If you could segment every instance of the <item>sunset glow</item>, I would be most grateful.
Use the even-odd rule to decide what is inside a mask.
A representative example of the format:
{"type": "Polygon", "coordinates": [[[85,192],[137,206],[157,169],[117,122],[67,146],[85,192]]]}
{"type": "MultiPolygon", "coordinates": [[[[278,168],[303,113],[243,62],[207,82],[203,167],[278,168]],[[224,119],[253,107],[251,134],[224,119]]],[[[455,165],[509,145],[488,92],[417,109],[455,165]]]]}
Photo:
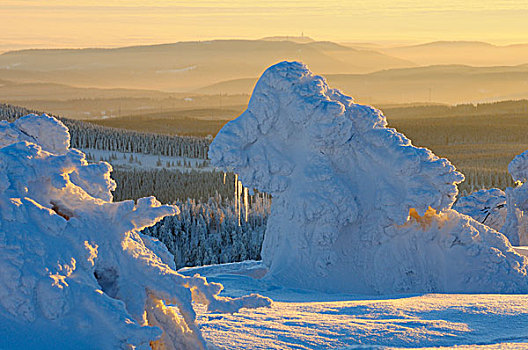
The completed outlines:
{"type": "Polygon", "coordinates": [[[3,34],[0,40],[0,50],[33,47],[65,47],[114,46],[223,38],[242,38],[253,39],[277,35],[298,36],[302,34],[321,40],[345,41],[420,42],[439,40],[477,40],[504,44],[528,41],[528,1],[514,1],[468,0],[463,2],[451,0],[410,0],[400,1],[374,0],[367,3],[358,1],[335,1],[293,0],[281,1],[273,0],[264,2],[252,0],[216,1],[172,1],[164,0],[154,1],[82,0],[74,2],[61,0],[42,1],[26,0],[4,0],[0,5],[0,29],[3,34]]]}

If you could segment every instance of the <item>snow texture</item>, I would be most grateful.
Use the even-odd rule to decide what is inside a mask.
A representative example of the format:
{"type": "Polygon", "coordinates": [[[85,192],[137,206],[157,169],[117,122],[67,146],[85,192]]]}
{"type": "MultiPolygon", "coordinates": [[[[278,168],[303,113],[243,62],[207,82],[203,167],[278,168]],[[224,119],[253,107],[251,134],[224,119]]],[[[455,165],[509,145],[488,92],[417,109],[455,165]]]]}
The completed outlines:
{"type": "Polygon", "coordinates": [[[18,119],[12,123],[5,121],[0,121],[0,133],[2,137],[0,140],[0,147],[4,147],[16,142],[25,141],[37,144],[45,151],[52,152],[58,154],[66,154],[70,145],[70,137],[67,128],[61,123],[57,123],[54,118],[46,115],[39,116],[32,114],[18,119]]]}
{"type": "Polygon", "coordinates": [[[267,69],[257,83],[246,111],[238,118],[224,126],[210,146],[209,156],[213,165],[237,172],[244,186],[272,194],[273,200],[262,252],[263,261],[269,268],[268,277],[286,285],[338,292],[384,293],[430,291],[443,292],[528,292],[527,260],[516,253],[503,235],[468,217],[450,209],[458,192],[456,184],[464,179],[447,160],[439,158],[427,149],[415,147],[405,136],[390,128],[381,112],[371,107],[354,103],[351,98],[329,87],[322,77],[312,74],[305,65],[297,62],[282,62],[267,69]]]}
{"type": "Polygon", "coordinates": [[[479,190],[467,196],[459,198],[453,207],[453,209],[463,214],[471,216],[475,220],[488,226],[498,231],[504,226],[506,219],[507,212],[506,203],[506,196],[505,192],[496,188],[488,190],[479,190]]]}
{"type": "Polygon", "coordinates": [[[507,188],[505,192],[499,189],[480,190],[465,197],[459,198],[453,209],[470,216],[476,220],[487,225],[504,234],[513,246],[528,245],[528,151],[527,151],[515,157],[509,164],[509,171],[517,186],[513,188],[507,188]]]}
{"type": "Polygon", "coordinates": [[[515,157],[509,164],[508,169],[514,180],[524,183],[528,183],[528,151],[526,151],[521,154],[515,157]]]}
{"type": "Polygon", "coordinates": [[[114,203],[111,192],[116,185],[110,177],[111,167],[108,163],[88,164],[82,152],[69,148],[69,135],[66,127],[53,117],[32,115],[22,118],[11,124],[4,122],[0,124],[0,348],[13,349],[118,349],[122,348],[149,349],[201,349],[207,346],[196,324],[192,301],[202,303],[211,311],[234,312],[244,307],[268,306],[269,299],[254,295],[232,299],[218,296],[223,286],[208,282],[200,276],[186,277],[176,272],[173,258],[159,241],[139,233],[141,229],[178,212],[177,207],[161,205],[153,197],[114,203]]]}
{"type": "Polygon", "coordinates": [[[272,308],[254,310],[248,309],[232,315],[213,314],[197,309],[199,323],[205,338],[221,349],[231,350],[278,349],[365,349],[462,349],[528,349],[528,305],[526,295],[484,294],[417,294],[373,296],[342,294],[327,294],[315,291],[287,288],[258,277],[266,267],[260,262],[245,262],[192,268],[180,270],[182,274],[191,275],[198,273],[225,286],[224,294],[232,297],[246,294],[250,290],[274,299],[272,308]]]}

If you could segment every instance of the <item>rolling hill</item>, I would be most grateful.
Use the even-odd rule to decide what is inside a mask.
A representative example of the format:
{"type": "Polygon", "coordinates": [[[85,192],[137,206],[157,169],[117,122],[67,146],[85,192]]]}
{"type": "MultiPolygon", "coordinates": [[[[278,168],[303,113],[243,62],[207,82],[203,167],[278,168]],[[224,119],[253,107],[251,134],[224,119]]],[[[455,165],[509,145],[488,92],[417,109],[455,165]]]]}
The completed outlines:
{"type": "MultiPolygon", "coordinates": [[[[339,88],[353,96],[362,103],[375,104],[431,102],[454,104],[472,102],[481,102],[528,98],[528,65],[485,67],[474,67],[462,65],[438,65],[434,66],[384,70],[366,74],[329,74],[325,75],[331,86],[339,88]]],[[[250,93],[256,81],[255,77],[254,78],[236,79],[210,85],[197,90],[198,93],[250,93]]]]}
{"type": "Polygon", "coordinates": [[[265,40],[218,40],[198,42],[180,42],[172,44],[127,47],[110,49],[79,49],[25,50],[8,52],[0,55],[0,78],[20,82],[48,82],[78,86],[89,87],[146,89],[172,91],[187,91],[224,80],[257,76],[268,66],[281,60],[300,60],[309,64],[313,69],[328,74],[335,73],[365,73],[390,68],[415,66],[411,62],[371,50],[357,49],[331,42],[319,42],[315,41],[299,42],[263,39],[265,40]]]}
{"type": "Polygon", "coordinates": [[[130,98],[166,98],[177,95],[161,91],[141,89],[111,88],[99,88],[77,87],[64,84],[45,82],[17,82],[5,80],[0,80],[0,99],[8,101],[13,101],[57,99],[63,100],[76,99],[121,98],[125,97],[130,98]]]}
{"type": "Polygon", "coordinates": [[[421,65],[464,64],[474,66],[520,65],[528,63],[528,44],[520,44],[503,46],[493,45],[488,43],[475,41],[439,41],[416,45],[405,46],[386,48],[378,48],[378,50],[392,56],[398,57],[402,59],[409,60],[421,65]]]}
{"type": "Polygon", "coordinates": [[[24,107],[32,110],[45,111],[52,114],[75,119],[95,119],[153,113],[161,113],[168,110],[183,110],[195,108],[201,109],[215,108],[233,105],[239,105],[247,103],[248,95],[232,95],[228,96],[214,95],[199,95],[191,93],[170,93],[161,91],[117,88],[94,88],[76,87],[64,84],[44,82],[16,82],[4,80],[0,80],[0,103],[8,103],[24,107]]]}

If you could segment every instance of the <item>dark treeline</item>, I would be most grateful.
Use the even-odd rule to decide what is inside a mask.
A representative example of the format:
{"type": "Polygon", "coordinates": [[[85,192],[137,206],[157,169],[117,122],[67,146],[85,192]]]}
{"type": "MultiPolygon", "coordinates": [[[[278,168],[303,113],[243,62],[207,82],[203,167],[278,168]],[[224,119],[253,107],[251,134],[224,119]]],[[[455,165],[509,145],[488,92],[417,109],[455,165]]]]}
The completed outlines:
{"type": "Polygon", "coordinates": [[[174,136],[139,132],[100,126],[80,121],[60,118],[70,131],[72,147],[83,149],[87,148],[120,152],[128,152],[159,155],[173,157],[182,157],[207,159],[207,155],[208,149],[211,139],[207,138],[188,136],[174,136]]]}
{"type": "Polygon", "coordinates": [[[157,169],[123,170],[115,169],[112,176],[118,182],[114,196],[115,200],[137,199],[143,197],[153,195],[163,203],[177,204],[181,214],[165,218],[156,225],[144,229],[142,233],[160,239],[173,255],[177,267],[192,266],[243,261],[248,259],[259,260],[267,220],[271,204],[270,196],[258,193],[246,197],[247,203],[242,195],[234,196],[234,174],[218,172],[201,172],[197,171],[183,172],[176,170],[157,169]]]}
{"type": "Polygon", "coordinates": [[[487,103],[471,104],[445,105],[402,106],[386,107],[380,107],[389,118],[423,118],[432,117],[467,116],[490,115],[519,114],[524,114],[528,116],[528,100],[513,100],[509,101],[503,101],[487,103]]]}
{"type": "Polygon", "coordinates": [[[0,120],[5,120],[11,122],[15,120],[28,114],[35,113],[39,114],[38,113],[38,112],[30,110],[27,109],[22,107],[6,104],[0,104],[0,120]]]}
{"type": "Polygon", "coordinates": [[[224,173],[215,171],[211,172],[204,172],[193,170],[189,172],[183,172],[178,170],[156,169],[137,169],[129,170],[113,169],[112,178],[117,182],[117,187],[114,193],[114,200],[119,201],[129,199],[136,199],[148,196],[155,196],[161,203],[170,203],[192,199],[199,201],[208,201],[208,199],[218,194],[225,199],[232,199],[234,195],[234,174],[225,174],[226,182],[224,185],[224,173]]]}

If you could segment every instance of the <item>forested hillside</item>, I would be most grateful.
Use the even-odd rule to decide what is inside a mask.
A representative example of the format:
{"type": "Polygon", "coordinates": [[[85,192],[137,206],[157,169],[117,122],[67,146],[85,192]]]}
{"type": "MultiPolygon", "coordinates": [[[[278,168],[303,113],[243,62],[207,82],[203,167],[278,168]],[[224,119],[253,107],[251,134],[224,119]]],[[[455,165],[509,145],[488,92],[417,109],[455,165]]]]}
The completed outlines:
{"type": "MultiPolygon", "coordinates": [[[[161,155],[175,157],[182,157],[207,159],[208,146],[211,140],[207,138],[200,137],[180,136],[173,136],[140,132],[114,128],[104,127],[81,121],[58,117],[68,128],[70,133],[72,147],[80,149],[96,149],[112,151],[161,155]]],[[[4,104],[0,104],[0,120],[12,121],[30,113],[43,113],[15,106],[4,104]]]]}
{"type": "Polygon", "coordinates": [[[112,151],[127,152],[160,155],[175,157],[183,157],[207,159],[207,152],[210,139],[197,137],[181,136],[173,136],[138,132],[113,128],[103,127],[80,121],[72,120],[63,118],[62,120],[69,129],[71,134],[71,142],[73,147],[84,149],[88,148],[112,151]]]}
{"type": "Polygon", "coordinates": [[[466,177],[466,181],[459,185],[460,192],[467,194],[479,189],[496,187],[503,189],[514,184],[507,168],[508,164],[516,155],[521,153],[528,148],[528,100],[520,100],[472,105],[468,104],[452,106],[441,105],[435,106],[415,106],[383,108],[388,120],[389,125],[404,133],[415,145],[429,148],[439,156],[448,158],[466,177]]]}

